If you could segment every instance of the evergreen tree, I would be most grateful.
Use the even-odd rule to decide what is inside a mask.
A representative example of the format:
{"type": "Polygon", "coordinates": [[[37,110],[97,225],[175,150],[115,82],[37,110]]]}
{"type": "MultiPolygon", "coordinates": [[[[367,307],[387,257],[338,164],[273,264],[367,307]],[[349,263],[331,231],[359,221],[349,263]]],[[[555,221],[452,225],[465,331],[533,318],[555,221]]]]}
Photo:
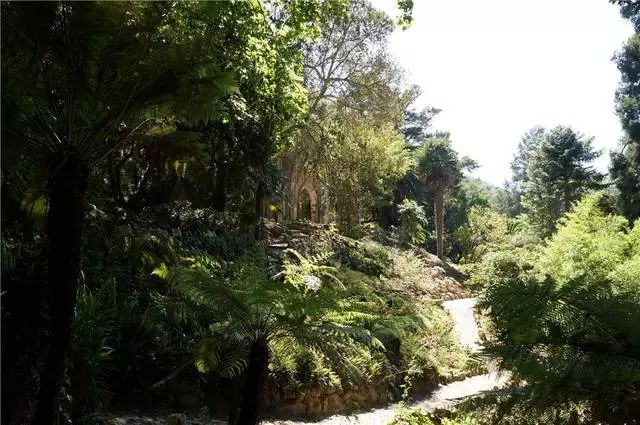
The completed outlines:
{"type": "Polygon", "coordinates": [[[575,132],[570,128],[560,126],[547,131],[534,148],[528,151],[523,164],[524,177],[522,185],[523,191],[523,205],[531,221],[543,235],[550,235],[555,228],[555,222],[568,211],[572,204],[586,192],[597,187],[602,176],[589,164],[601,154],[592,148],[592,141],[575,132]]]}
{"type": "Polygon", "coordinates": [[[633,220],[640,217],[640,62],[640,6],[637,2],[620,1],[621,13],[634,24],[636,32],[624,46],[622,50],[614,56],[614,60],[621,74],[621,78],[616,95],[616,110],[626,135],[620,150],[611,154],[611,161],[610,172],[616,187],[620,193],[618,201],[619,209],[628,219],[633,220]]]}

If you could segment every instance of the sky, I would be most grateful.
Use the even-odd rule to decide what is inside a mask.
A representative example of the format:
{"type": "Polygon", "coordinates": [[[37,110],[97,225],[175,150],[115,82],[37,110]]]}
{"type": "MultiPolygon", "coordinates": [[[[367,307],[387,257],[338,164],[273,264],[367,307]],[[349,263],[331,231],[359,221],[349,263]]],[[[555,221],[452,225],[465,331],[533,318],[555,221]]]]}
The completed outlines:
{"type": "MultiPolygon", "coordinates": [[[[494,185],[500,185],[511,176],[510,164],[521,136],[534,125],[541,125],[548,128],[558,125],[567,125],[586,136],[594,138],[594,146],[605,151],[595,166],[606,171],[609,159],[608,151],[616,148],[622,132],[615,110],[614,95],[620,75],[611,57],[633,33],[632,25],[622,18],[617,7],[604,0],[414,0],[413,25],[407,31],[397,30],[391,37],[390,50],[400,65],[407,70],[409,82],[421,86],[422,94],[416,106],[423,107],[428,105],[443,109],[434,121],[435,129],[450,131],[455,149],[477,161],[481,167],[472,174],[494,185]]],[[[395,0],[373,0],[373,5],[396,17],[395,0]]]]}

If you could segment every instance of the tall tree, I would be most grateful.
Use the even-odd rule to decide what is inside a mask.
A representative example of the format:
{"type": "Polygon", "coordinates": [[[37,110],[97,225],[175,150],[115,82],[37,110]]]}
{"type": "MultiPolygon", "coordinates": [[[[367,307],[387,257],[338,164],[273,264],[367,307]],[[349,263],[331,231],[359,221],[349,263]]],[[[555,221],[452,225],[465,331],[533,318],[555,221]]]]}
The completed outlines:
{"type": "MultiPolygon", "coordinates": [[[[54,407],[65,362],[65,353],[70,337],[79,274],[81,238],[83,230],[84,202],[90,174],[95,165],[133,134],[149,125],[155,112],[208,116],[221,109],[219,100],[234,84],[211,53],[219,43],[219,29],[213,24],[215,18],[231,12],[225,5],[190,3],[54,3],[2,3],[2,50],[3,140],[8,151],[31,158],[36,165],[41,164],[47,180],[45,197],[48,205],[46,223],[48,262],[44,304],[47,309],[49,339],[38,352],[47,354],[42,360],[32,359],[30,366],[41,365],[37,374],[30,371],[22,377],[11,374],[4,375],[11,387],[15,403],[5,403],[14,423],[34,422],[45,424],[53,423],[54,407]],[[22,399],[35,393],[37,400],[22,399]],[[33,377],[36,382],[24,382],[27,376],[33,377]]],[[[3,168],[12,166],[3,160],[3,168]]]]}
{"type": "Polygon", "coordinates": [[[625,1],[619,1],[622,15],[633,23],[636,32],[613,58],[621,74],[621,80],[615,95],[616,105],[616,110],[626,135],[619,151],[611,153],[611,160],[610,173],[619,192],[618,204],[621,212],[630,220],[634,220],[640,216],[640,32],[640,6],[637,2],[625,1]]]}
{"type": "MultiPolygon", "coordinates": [[[[293,146],[283,156],[288,175],[315,178],[328,184],[322,207],[336,212],[340,221],[349,226],[364,218],[379,202],[389,202],[395,181],[406,171],[407,155],[403,150],[399,131],[406,108],[416,97],[416,88],[406,86],[403,72],[388,55],[387,48],[388,39],[394,28],[394,23],[387,15],[371,6],[367,0],[355,0],[349,3],[349,15],[329,17],[321,25],[321,37],[304,44],[304,78],[308,93],[309,108],[307,121],[301,128],[293,146]]],[[[293,193],[292,202],[296,202],[299,193],[293,193]]]]}
{"type": "MultiPolygon", "coordinates": [[[[2,158],[3,176],[45,176],[43,199],[46,207],[47,281],[42,301],[46,309],[39,327],[49,329],[43,346],[31,353],[42,353],[47,358],[26,360],[19,346],[11,354],[32,371],[13,370],[3,378],[3,388],[11,387],[11,396],[3,390],[3,404],[15,409],[3,409],[3,418],[51,424],[64,362],[64,354],[69,341],[79,274],[85,197],[90,179],[106,157],[123,165],[131,158],[128,152],[115,159],[112,155],[126,147],[131,154],[142,132],[151,141],[161,136],[177,145],[192,138],[172,137],[178,126],[191,127],[214,121],[238,129],[230,137],[243,143],[225,148],[235,151],[245,168],[260,170],[281,138],[282,121],[294,120],[302,112],[305,101],[300,72],[300,54],[296,47],[315,27],[311,21],[344,8],[343,0],[320,2],[282,2],[269,10],[281,9],[283,19],[269,19],[267,7],[261,2],[121,3],[2,3],[2,127],[4,146],[2,158]],[[16,164],[28,163],[33,173],[24,173],[16,164]]],[[[159,163],[166,167],[166,159],[185,159],[178,155],[166,155],[159,163]]],[[[114,187],[119,175],[113,172],[109,177],[114,187]]],[[[144,172],[141,184],[153,173],[144,172]]]]}
{"type": "Polygon", "coordinates": [[[569,210],[572,204],[586,192],[597,187],[602,177],[590,164],[601,154],[592,148],[592,139],[587,138],[568,127],[558,126],[546,132],[529,152],[525,158],[523,168],[525,175],[522,185],[523,191],[523,205],[531,221],[543,235],[548,236],[555,230],[556,221],[569,210]]]}
{"type": "Polygon", "coordinates": [[[419,173],[422,177],[428,189],[434,196],[434,206],[436,223],[437,255],[440,259],[444,259],[444,241],[443,237],[444,229],[444,198],[445,192],[457,186],[462,178],[462,172],[464,168],[468,168],[472,166],[473,162],[464,158],[460,158],[448,139],[435,139],[425,144],[423,149],[419,156],[419,173]]]}
{"type": "Polygon", "coordinates": [[[522,186],[523,182],[528,181],[528,175],[526,166],[531,156],[539,146],[544,136],[546,130],[540,126],[536,126],[525,133],[518,144],[517,151],[511,163],[511,167],[513,175],[514,188],[522,194],[523,189],[522,186]]]}
{"type": "Polygon", "coordinates": [[[428,107],[421,110],[410,109],[405,112],[404,117],[404,121],[401,130],[404,136],[408,149],[415,149],[420,147],[427,139],[435,137],[446,137],[446,135],[442,133],[434,132],[432,128],[432,122],[435,116],[441,112],[441,110],[433,107],[428,107]]]}

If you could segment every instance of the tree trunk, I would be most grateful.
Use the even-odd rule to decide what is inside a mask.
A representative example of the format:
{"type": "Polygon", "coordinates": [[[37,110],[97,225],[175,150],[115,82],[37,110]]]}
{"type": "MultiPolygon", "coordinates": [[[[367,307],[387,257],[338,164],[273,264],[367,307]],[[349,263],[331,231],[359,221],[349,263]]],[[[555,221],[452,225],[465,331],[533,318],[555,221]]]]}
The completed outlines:
{"type": "Polygon", "coordinates": [[[255,201],[255,212],[257,221],[255,230],[254,235],[256,240],[262,239],[264,231],[263,227],[264,219],[264,209],[263,207],[265,195],[265,187],[264,182],[260,181],[256,190],[255,201]]]}
{"type": "Polygon", "coordinates": [[[255,341],[251,347],[246,379],[240,415],[237,424],[240,425],[256,425],[258,422],[261,404],[260,399],[262,390],[268,371],[268,349],[266,341],[255,341]]]}
{"type": "Polygon", "coordinates": [[[442,260],[444,260],[443,249],[443,241],[444,219],[444,191],[438,190],[435,195],[435,211],[436,225],[437,247],[437,256],[442,260]]]}
{"type": "Polygon", "coordinates": [[[213,210],[218,211],[225,211],[226,205],[227,171],[224,164],[216,164],[216,177],[215,186],[212,198],[212,206],[213,210]]]}
{"type": "Polygon", "coordinates": [[[56,404],[65,365],[65,356],[71,336],[75,303],[80,269],[80,256],[84,214],[84,199],[87,187],[88,177],[87,167],[79,156],[72,153],[66,155],[51,168],[53,175],[49,190],[49,207],[46,228],[48,239],[48,276],[47,295],[51,316],[49,350],[43,373],[40,378],[41,386],[35,420],[35,424],[48,425],[54,423],[56,404]]]}

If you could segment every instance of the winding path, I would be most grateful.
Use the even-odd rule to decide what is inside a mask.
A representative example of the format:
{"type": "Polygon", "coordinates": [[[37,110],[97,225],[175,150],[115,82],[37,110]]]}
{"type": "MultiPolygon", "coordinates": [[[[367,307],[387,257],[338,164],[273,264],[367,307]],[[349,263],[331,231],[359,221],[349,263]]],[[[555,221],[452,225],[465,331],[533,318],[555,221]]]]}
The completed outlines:
{"type": "MultiPolygon", "coordinates": [[[[427,411],[432,411],[437,408],[445,408],[454,405],[457,399],[473,395],[502,385],[506,382],[507,376],[493,372],[488,374],[474,376],[461,381],[439,386],[437,390],[425,398],[414,401],[413,405],[418,406],[427,411]]],[[[473,314],[475,299],[470,298],[446,301],[442,305],[450,314],[454,322],[454,329],[461,345],[465,346],[472,352],[478,352],[482,347],[478,331],[473,314]]],[[[384,425],[392,419],[399,407],[398,403],[350,416],[340,415],[335,415],[319,421],[273,420],[262,422],[267,425],[384,425]]]]}

